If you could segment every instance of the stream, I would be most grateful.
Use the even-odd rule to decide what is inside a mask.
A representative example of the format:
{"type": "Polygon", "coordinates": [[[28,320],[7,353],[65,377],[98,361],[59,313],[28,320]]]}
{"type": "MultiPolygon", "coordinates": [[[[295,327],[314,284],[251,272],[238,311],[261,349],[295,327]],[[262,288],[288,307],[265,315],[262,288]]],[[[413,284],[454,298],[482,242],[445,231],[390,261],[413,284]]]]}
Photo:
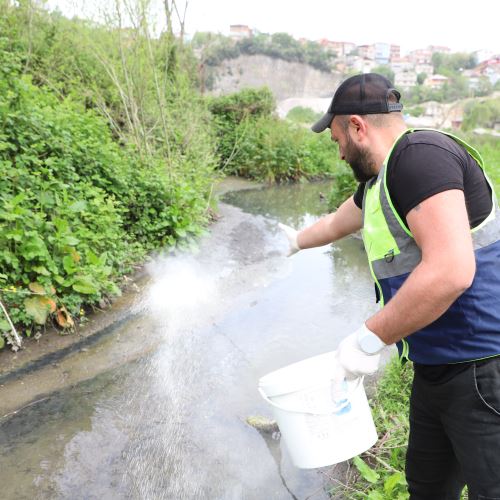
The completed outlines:
{"type": "Polygon", "coordinates": [[[371,280],[360,238],[350,237],[330,246],[304,251],[286,259],[287,242],[276,223],[282,222],[298,228],[308,225],[328,210],[323,196],[329,193],[329,184],[314,183],[235,191],[225,194],[219,207],[220,217],[194,253],[174,257],[156,256],[147,265],[148,281],[129,303],[130,317],[111,335],[89,347],[77,357],[61,362],[70,383],[0,421],[0,498],[5,500],[38,499],[211,499],[237,500],[328,499],[328,478],[324,470],[299,470],[291,464],[284,442],[249,426],[245,418],[258,414],[272,419],[271,411],[256,390],[259,377],[286,365],[334,349],[341,338],[355,330],[376,308],[371,280]],[[130,344],[141,344],[146,339],[157,339],[138,356],[127,356],[130,344]],[[115,363],[93,375],[89,367],[102,365],[108,358],[115,363]]]}

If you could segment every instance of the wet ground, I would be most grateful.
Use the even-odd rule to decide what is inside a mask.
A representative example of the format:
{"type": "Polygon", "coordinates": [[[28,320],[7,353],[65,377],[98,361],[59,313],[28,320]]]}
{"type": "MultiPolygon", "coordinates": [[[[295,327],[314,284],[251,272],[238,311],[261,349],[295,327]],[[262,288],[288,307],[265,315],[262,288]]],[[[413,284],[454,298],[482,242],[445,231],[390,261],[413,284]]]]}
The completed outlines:
{"type": "Polygon", "coordinates": [[[375,310],[372,287],[360,239],[348,238],[334,246],[304,251],[288,259],[284,257],[288,244],[276,225],[279,221],[298,227],[309,224],[327,210],[322,194],[328,194],[329,185],[308,184],[227,193],[220,207],[220,218],[194,255],[152,259],[136,293],[129,293],[113,311],[116,321],[93,340],[83,335],[79,344],[68,342],[68,353],[23,371],[0,374],[0,470],[3,499],[120,499],[318,499],[327,498],[325,474],[320,470],[301,471],[292,465],[283,443],[248,426],[244,420],[250,415],[272,416],[256,390],[260,376],[293,362],[334,349],[341,338],[352,331],[375,310]]]}

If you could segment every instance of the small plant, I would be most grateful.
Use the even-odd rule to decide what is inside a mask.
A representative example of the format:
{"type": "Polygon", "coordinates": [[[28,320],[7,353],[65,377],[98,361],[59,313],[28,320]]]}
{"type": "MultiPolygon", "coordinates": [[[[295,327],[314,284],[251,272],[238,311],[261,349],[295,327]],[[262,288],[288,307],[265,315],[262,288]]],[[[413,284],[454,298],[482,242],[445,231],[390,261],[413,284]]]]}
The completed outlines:
{"type": "Polygon", "coordinates": [[[291,121],[298,123],[304,124],[308,124],[312,125],[316,121],[322,116],[322,113],[318,113],[310,108],[300,106],[296,106],[290,110],[287,114],[286,118],[291,121]]]}
{"type": "Polygon", "coordinates": [[[378,383],[375,393],[370,403],[379,438],[378,442],[367,452],[352,460],[352,466],[341,485],[335,486],[332,490],[332,494],[342,492],[346,499],[356,499],[385,500],[389,499],[402,500],[409,498],[404,473],[404,466],[409,426],[408,422],[409,400],[410,390],[413,377],[413,371],[411,363],[403,364],[395,357],[389,361],[381,378],[378,383]]]}

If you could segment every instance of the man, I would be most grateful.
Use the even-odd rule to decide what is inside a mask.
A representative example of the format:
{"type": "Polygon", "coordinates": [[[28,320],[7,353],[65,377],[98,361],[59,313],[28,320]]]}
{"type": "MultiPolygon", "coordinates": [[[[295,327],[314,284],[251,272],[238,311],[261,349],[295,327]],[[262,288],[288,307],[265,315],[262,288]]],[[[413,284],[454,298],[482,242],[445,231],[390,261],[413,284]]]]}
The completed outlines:
{"type": "Polygon", "coordinates": [[[397,343],[400,356],[413,361],[415,373],[410,404],[410,434],[406,462],[406,474],[411,500],[458,499],[466,483],[470,499],[500,499],[500,331],[500,214],[492,187],[483,171],[481,158],[475,150],[458,139],[437,131],[407,129],[401,113],[400,95],[386,78],[376,73],[350,77],[339,86],[325,115],[311,128],[315,133],[330,129],[332,140],[338,144],[340,157],[350,165],[359,184],[357,192],[332,213],[300,232],[284,226],[293,252],[330,243],[361,229],[378,299],[383,307],[338,346],[338,357],[349,377],[372,373],[378,368],[380,352],[386,345],[397,343]]]}

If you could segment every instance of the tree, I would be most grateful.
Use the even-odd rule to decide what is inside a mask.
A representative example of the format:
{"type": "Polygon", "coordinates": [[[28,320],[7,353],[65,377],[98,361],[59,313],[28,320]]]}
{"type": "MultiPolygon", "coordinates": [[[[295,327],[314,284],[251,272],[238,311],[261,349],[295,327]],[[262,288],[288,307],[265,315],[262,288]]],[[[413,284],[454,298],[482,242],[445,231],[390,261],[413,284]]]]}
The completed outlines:
{"type": "Polygon", "coordinates": [[[448,54],[436,52],[432,56],[432,63],[435,73],[442,74],[449,76],[451,74],[463,71],[465,69],[473,69],[476,65],[476,60],[474,54],[464,53],[456,53],[448,54]]]}
{"type": "Polygon", "coordinates": [[[417,75],[417,84],[419,85],[423,85],[427,77],[427,73],[423,72],[422,72],[417,75]]]}
{"type": "Polygon", "coordinates": [[[462,124],[462,129],[466,131],[479,127],[490,128],[494,128],[495,124],[500,122],[500,98],[495,99],[475,100],[467,104],[464,110],[464,118],[462,124]]]}

